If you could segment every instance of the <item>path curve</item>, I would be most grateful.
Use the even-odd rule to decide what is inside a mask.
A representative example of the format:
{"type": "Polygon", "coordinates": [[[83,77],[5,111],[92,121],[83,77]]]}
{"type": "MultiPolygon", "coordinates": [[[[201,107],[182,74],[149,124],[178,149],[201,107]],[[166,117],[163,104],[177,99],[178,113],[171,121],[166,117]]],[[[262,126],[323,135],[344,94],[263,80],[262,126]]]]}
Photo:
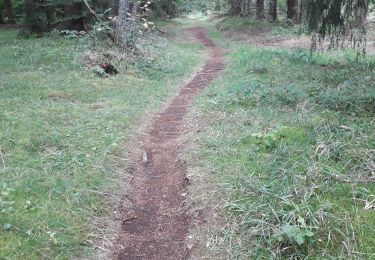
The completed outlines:
{"type": "Polygon", "coordinates": [[[188,181],[186,177],[186,168],[180,158],[180,152],[183,145],[182,138],[186,131],[184,118],[195,96],[199,94],[218,74],[223,67],[223,53],[206,35],[205,29],[198,27],[188,29],[197,41],[202,44],[209,50],[209,57],[202,69],[191,81],[186,84],[174,98],[164,112],[157,114],[153,120],[146,136],[143,141],[143,148],[145,152],[132,163],[132,168],[134,179],[132,183],[133,190],[127,199],[131,201],[133,206],[122,210],[122,228],[115,246],[114,259],[122,260],[135,259],[186,259],[190,256],[185,242],[189,227],[189,217],[183,209],[184,198],[187,191],[188,181]]]}

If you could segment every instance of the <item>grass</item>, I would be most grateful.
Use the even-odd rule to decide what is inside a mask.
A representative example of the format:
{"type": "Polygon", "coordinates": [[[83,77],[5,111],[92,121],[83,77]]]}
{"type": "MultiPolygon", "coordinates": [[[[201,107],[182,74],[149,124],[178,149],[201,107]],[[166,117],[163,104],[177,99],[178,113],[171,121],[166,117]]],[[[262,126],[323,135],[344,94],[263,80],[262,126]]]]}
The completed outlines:
{"type": "Polygon", "coordinates": [[[211,208],[212,214],[207,215],[208,223],[205,228],[199,227],[195,235],[201,237],[205,253],[211,257],[230,259],[301,259],[371,259],[375,257],[374,231],[375,219],[374,204],[375,188],[373,184],[375,167],[374,159],[375,127],[373,118],[375,111],[375,56],[369,56],[364,60],[357,62],[355,52],[349,51],[309,55],[309,50],[266,48],[260,49],[225,38],[211,28],[211,36],[219,45],[228,50],[227,66],[223,73],[204,93],[195,104],[196,108],[191,115],[191,124],[197,126],[192,139],[193,146],[189,151],[189,174],[193,182],[192,192],[193,204],[205,203],[211,208]]]}
{"type": "MultiPolygon", "coordinates": [[[[287,19],[278,20],[278,21],[274,23],[270,23],[266,20],[259,20],[255,18],[250,16],[246,17],[235,16],[233,17],[227,16],[220,19],[215,25],[216,29],[220,31],[234,32],[238,32],[245,31],[251,29],[250,35],[256,33],[262,32],[267,33],[274,36],[282,36],[287,37],[292,36],[296,37],[296,34],[302,34],[304,31],[302,27],[298,25],[292,24],[294,23],[287,19]]],[[[206,25],[210,26],[210,21],[206,21],[206,25]]]]}
{"type": "Polygon", "coordinates": [[[101,218],[107,214],[107,204],[120,184],[121,174],[113,171],[110,157],[117,151],[126,151],[130,148],[123,146],[148,112],[157,111],[178,86],[201,62],[201,54],[197,51],[200,47],[189,43],[172,41],[172,43],[158,37],[152,48],[153,58],[139,58],[130,64],[125,61],[117,63],[117,67],[120,72],[116,77],[100,78],[90,71],[84,70],[78,61],[87,49],[79,40],[67,39],[54,35],[48,37],[27,39],[19,38],[17,31],[1,30],[0,35],[0,197],[0,259],[69,259],[91,253],[95,240],[100,239],[103,229],[101,218]]]}

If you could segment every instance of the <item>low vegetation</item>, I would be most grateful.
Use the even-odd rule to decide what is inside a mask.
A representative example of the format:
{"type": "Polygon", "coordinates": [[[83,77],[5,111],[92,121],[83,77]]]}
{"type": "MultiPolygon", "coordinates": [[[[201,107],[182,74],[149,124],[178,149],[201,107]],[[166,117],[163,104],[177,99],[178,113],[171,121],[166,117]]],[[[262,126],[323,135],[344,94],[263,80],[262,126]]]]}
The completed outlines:
{"type": "Polygon", "coordinates": [[[142,38],[142,55],[132,56],[117,53],[115,48],[108,49],[90,46],[80,38],[68,39],[55,34],[48,37],[23,39],[16,30],[0,30],[0,194],[0,259],[69,259],[86,253],[106,231],[101,218],[108,215],[105,203],[116,198],[112,190],[120,185],[121,173],[112,167],[120,162],[127,164],[123,157],[115,158],[117,151],[123,153],[129,148],[124,146],[145,113],[157,110],[184,78],[189,76],[200,63],[201,58],[196,45],[183,42],[174,42],[153,35],[142,38]],[[87,57],[96,59],[97,52],[106,57],[113,56],[111,60],[119,72],[117,76],[103,77],[90,70],[85,69],[87,57]]]}
{"type": "Polygon", "coordinates": [[[374,159],[375,127],[373,118],[375,111],[375,57],[370,55],[365,60],[357,61],[356,51],[351,50],[316,53],[311,56],[308,49],[255,48],[249,44],[237,42],[232,38],[224,38],[209,24],[212,39],[228,51],[226,68],[222,75],[196,102],[197,107],[191,115],[192,125],[200,125],[191,142],[194,148],[189,150],[189,175],[193,182],[191,198],[193,205],[208,204],[212,212],[206,218],[208,224],[204,230],[200,227],[191,233],[193,237],[200,237],[202,244],[200,254],[229,259],[267,259],[276,258],[299,259],[309,258],[318,259],[372,259],[375,255],[374,233],[375,216],[374,159]]]}
{"type": "MultiPolygon", "coordinates": [[[[132,182],[123,181],[129,159],[130,141],[138,127],[146,125],[153,114],[160,110],[179,85],[201,65],[207,53],[201,51],[212,44],[204,39],[206,31],[194,30],[195,35],[204,45],[190,41],[188,26],[206,25],[208,34],[225,53],[227,66],[221,72],[221,53],[215,48],[211,48],[212,60],[198,76],[195,90],[209,84],[205,77],[214,71],[221,74],[196,102],[190,120],[193,131],[187,158],[189,174],[183,183],[192,183],[189,193],[180,194],[186,201],[194,220],[200,223],[187,239],[189,248],[198,259],[305,259],[375,259],[375,188],[373,184],[375,176],[375,70],[374,1],[350,0],[167,0],[3,0],[0,6],[0,259],[73,259],[91,256],[103,244],[101,251],[127,250],[122,244],[115,245],[109,240],[122,231],[111,225],[111,212],[121,204],[119,197],[129,190],[122,187],[132,182]],[[290,45],[299,33],[305,33],[303,44],[290,45]]],[[[138,246],[160,245],[159,232],[151,243],[135,244],[121,255],[138,254],[138,246]]],[[[153,209],[158,220],[175,213],[174,208],[164,207],[165,211],[153,209]]],[[[187,225],[184,211],[181,218],[181,233],[178,239],[183,239],[187,225]]],[[[160,239],[165,243],[174,242],[173,230],[160,239]]],[[[139,189],[146,194],[151,182],[145,182],[139,189]]],[[[132,221],[138,217],[122,216],[119,221],[132,221]]],[[[138,223],[134,231],[146,236],[138,223]]],[[[156,131],[175,128],[167,124],[156,131]]],[[[166,196],[160,190],[154,189],[155,195],[166,196]]],[[[147,163],[148,150],[141,159],[147,163]]],[[[177,159],[177,151],[170,157],[160,157],[177,159]]],[[[176,126],[179,138],[184,133],[176,126]]],[[[155,235],[158,231],[154,224],[151,229],[155,235]]],[[[170,186],[164,186],[169,191],[177,191],[170,186]]],[[[178,208],[180,200],[176,200],[173,207],[178,208]]],[[[148,249],[155,257],[154,247],[148,249]]]]}

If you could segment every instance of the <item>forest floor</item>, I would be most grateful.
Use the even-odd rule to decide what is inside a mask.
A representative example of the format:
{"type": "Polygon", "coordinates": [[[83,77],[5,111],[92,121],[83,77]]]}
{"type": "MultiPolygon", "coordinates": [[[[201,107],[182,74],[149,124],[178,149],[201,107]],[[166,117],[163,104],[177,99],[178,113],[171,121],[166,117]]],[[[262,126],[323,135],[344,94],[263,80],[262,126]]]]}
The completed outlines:
{"type": "Polygon", "coordinates": [[[359,60],[354,50],[336,50],[310,55],[307,40],[296,43],[298,28],[283,24],[271,24],[235,17],[222,20],[199,17],[202,28],[194,25],[198,17],[159,21],[166,37],[154,36],[146,37],[140,46],[141,56],[121,58],[115,48],[106,53],[97,45],[88,47],[83,39],[69,39],[53,34],[48,37],[24,39],[13,29],[0,29],[0,240],[0,259],[186,259],[246,259],[303,258],[307,256],[319,258],[370,259],[375,257],[374,227],[375,123],[375,57],[371,54],[359,60]],[[121,73],[112,77],[100,77],[83,66],[88,57],[96,57],[101,51],[104,56],[115,57],[115,65],[121,73]]]}

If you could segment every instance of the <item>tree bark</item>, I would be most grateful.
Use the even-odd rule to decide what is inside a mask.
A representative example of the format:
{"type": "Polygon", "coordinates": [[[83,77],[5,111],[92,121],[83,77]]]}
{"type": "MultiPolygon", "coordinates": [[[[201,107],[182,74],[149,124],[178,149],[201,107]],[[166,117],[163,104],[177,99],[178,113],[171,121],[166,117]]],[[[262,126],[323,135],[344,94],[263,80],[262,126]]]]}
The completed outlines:
{"type": "Polygon", "coordinates": [[[118,14],[118,8],[119,10],[118,5],[118,1],[116,0],[111,0],[110,4],[111,8],[111,15],[113,16],[117,16],[118,14]]]}
{"type": "Polygon", "coordinates": [[[87,0],[83,0],[84,3],[86,7],[94,18],[95,18],[96,21],[100,22],[101,20],[100,18],[95,11],[90,5],[87,0]]]}
{"type": "Polygon", "coordinates": [[[246,9],[246,15],[252,15],[252,0],[247,0],[245,1],[246,9]]]}
{"type": "Polygon", "coordinates": [[[39,23],[37,15],[39,11],[36,0],[25,0],[25,15],[24,32],[26,35],[35,34],[39,34],[43,33],[43,29],[41,24],[39,23]]]}
{"type": "Polygon", "coordinates": [[[128,0],[119,0],[119,4],[118,19],[116,30],[116,39],[118,43],[124,46],[126,46],[126,30],[127,22],[126,17],[127,19],[127,14],[129,6],[128,0]]]}
{"type": "Polygon", "coordinates": [[[271,22],[275,22],[277,19],[277,0],[270,0],[269,3],[269,19],[271,22]]]}
{"type": "Polygon", "coordinates": [[[299,4],[298,21],[298,22],[302,22],[303,20],[306,16],[307,4],[307,0],[300,0],[299,4]]]}
{"type": "Polygon", "coordinates": [[[15,23],[15,16],[13,10],[12,0],[5,0],[6,10],[6,14],[8,18],[8,22],[11,23],[15,23]]]}
{"type": "Polygon", "coordinates": [[[258,19],[264,19],[264,0],[257,0],[256,3],[256,15],[258,19]]]}
{"type": "Polygon", "coordinates": [[[221,7],[220,0],[215,0],[214,5],[214,9],[216,12],[220,12],[221,11],[221,7]]]}
{"type": "Polygon", "coordinates": [[[64,7],[64,16],[66,19],[65,23],[64,21],[65,28],[71,30],[84,31],[85,29],[83,16],[82,12],[83,10],[82,5],[83,4],[79,2],[75,2],[74,0],[65,0],[64,7]]]}
{"type": "Polygon", "coordinates": [[[366,0],[358,0],[356,6],[356,11],[355,9],[356,15],[356,26],[359,28],[363,28],[366,23],[367,23],[368,5],[368,1],[366,0]]]}
{"type": "Polygon", "coordinates": [[[53,6],[51,1],[50,0],[50,4],[46,6],[45,10],[46,14],[47,21],[48,27],[49,32],[52,28],[53,24],[56,19],[54,6],[53,6]]]}
{"type": "Polygon", "coordinates": [[[135,16],[139,14],[140,2],[141,1],[135,1],[131,3],[129,3],[129,8],[128,6],[130,13],[133,15],[131,16],[135,16]]]}
{"type": "Polygon", "coordinates": [[[241,13],[241,0],[231,0],[231,10],[230,10],[233,15],[240,15],[241,13]]]}
{"type": "Polygon", "coordinates": [[[295,21],[297,21],[298,18],[297,13],[298,7],[297,9],[298,4],[298,0],[287,0],[287,18],[291,19],[295,21]]]}

